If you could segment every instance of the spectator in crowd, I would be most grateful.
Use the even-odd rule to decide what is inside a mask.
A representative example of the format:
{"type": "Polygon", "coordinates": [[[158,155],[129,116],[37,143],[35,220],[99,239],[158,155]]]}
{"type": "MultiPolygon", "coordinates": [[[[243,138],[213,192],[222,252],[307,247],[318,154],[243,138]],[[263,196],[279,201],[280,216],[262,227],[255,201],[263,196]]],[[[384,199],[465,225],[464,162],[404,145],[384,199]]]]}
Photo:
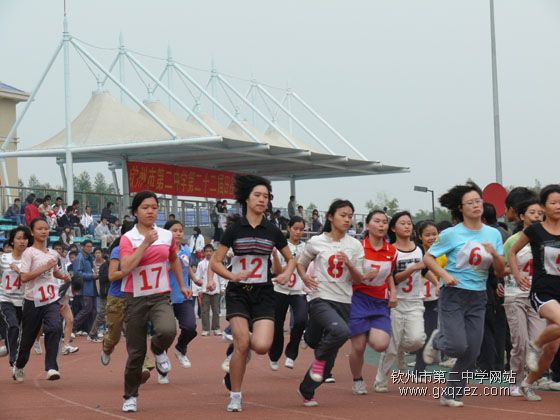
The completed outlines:
{"type": "Polygon", "coordinates": [[[68,225],[73,231],[75,236],[81,236],[81,226],[79,217],[75,213],[75,206],[68,206],[64,215],[59,219],[58,224],[58,228],[63,231],[68,225]]]}
{"type": "Polygon", "coordinates": [[[219,218],[220,220],[219,214],[221,210],[222,205],[221,201],[217,201],[215,206],[214,207],[210,212],[209,217],[214,229],[213,241],[216,243],[219,242],[223,233],[220,229],[219,218]]]}
{"type": "Polygon", "coordinates": [[[32,194],[27,197],[26,202],[25,211],[25,221],[27,225],[30,225],[31,221],[36,218],[40,217],[40,213],[38,208],[38,204],[36,202],[34,194],[32,194]]]}
{"type": "Polygon", "coordinates": [[[114,224],[110,225],[110,231],[113,238],[119,237],[121,233],[122,224],[120,220],[121,219],[115,218],[114,224]]]}
{"type": "Polygon", "coordinates": [[[290,196],[288,206],[287,205],[289,219],[290,219],[295,216],[296,216],[296,199],[294,195],[290,196]]]}
{"type": "Polygon", "coordinates": [[[101,218],[106,218],[108,222],[109,223],[113,224],[116,218],[112,213],[114,205],[112,202],[108,202],[106,207],[102,210],[101,214],[101,218]]]}
{"type": "Polygon", "coordinates": [[[77,216],[79,216],[79,210],[80,204],[79,200],[75,199],[72,203],[73,213],[77,216]]]}
{"type": "Polygon", "coordinates": [[[205,238],[204,238],[199,227],[193,227],[193,233],[189,240],[189,247],[191,251],[191,258],[193,260],[191,265],[197,265],[199,261],[201,261],[204,257],[205,238]]]}
{"type": "Polygon", "coordinates": [[[4,217],[12,219],[17,225],[23,224],[22,223],[23,219],[21,215],[21,208],[20,204],[21,202],[19,198],[15,198],[13,204],[9,207],[4,216],[4,217]]]}
{"type": "Polygon", "coordinates": [[[48,217],[50,212],[51,212],[51,208],[50,204],[51,196],[49,195],[45,195],[42,202],[38,207],[39,212],[46,218],[48,217]]]}
{"type": "Polygon", "coordinates": [[[56,197],[54,205],[53,203],[52,209],[58,219],[62,217],[65,213],[65,209],[64,209],[62,197],[56,197]]]}
{"type": "MultiPolygon", "coordinates": [[[[81,297],[81,303],[82,307],[80,311],[76,314],[74,322],[74,332],[80,330],[89,331],[89,324],[95,314],[96,298],[98,296],[95,284],[98,277],[93,271],[93,258],[92,254],[93,248],[93,244],[91,240],[85,240],[82,244],[82,250],[78,254],[73,266],[73,271],[79,275],[83,283],[81,297]]],[[[92,341],[90,336],[87,341],[92,341]]]]}
{"type": "Polygon", "coordinates": [[[109,287],[108,268],[108,261],[103,257],[105,257],[101,248],[95,248],[94,252],[93,269],[93,274],[98,277],[95,282],[95,288],[97,293],[96,302],[96,310],[97,314],[89,333],[89,341],[94,342],[101,342],[101,339],[98,334],[99,334],[100,327],[104,325],[106,321],[105,313],[107,300],[107,295],[109,287]]]}
{"type": "Polygon", "coordinates": [[[63,231],[60,236],[60,239],[65,250],[69,250],[70,248],[74,243],[74,236],[72,228],[69,226],[65,226],[63,231]]]}
{"type": "Polygon", "coordinates": [[[176,220],[176,216],[175,215],[171,213],[172,214],[169,214],[167,218],[167,222],[172,222],[176,220]]]}
{"type": "Polygon", "coordinates": [[[322,228],[322,224],[319,217],[318,211],[315,208],[312,213],[311,222],[311,231],[314,232],[321,232],[322,228]]]}
{"type": "Polygon", "coordinates": [[[109,245],[113,242],[114,238],[109,228],[108,223],[108,219],[102,215],[101,222],[96,226],[94,234],[95,238],[101,240],[101,249],[107,249],[109,245]]]}
{"type": "Polygon", "coordinates": [[[84,229],[85,234],[89,235],[93,235],[94,233],[95,226],[94,219],[92,213],[92,209],[90,206],[86,206],[85,211],[81,218],[80,222],[84,229]]]}
{"type": "Polygon", "coordinates": [[[301,205],[300,204],[297,208],[297,213],[296,215],[304,219],[305,220],[307,220],[306,212],[303,206],[301,205]]]}

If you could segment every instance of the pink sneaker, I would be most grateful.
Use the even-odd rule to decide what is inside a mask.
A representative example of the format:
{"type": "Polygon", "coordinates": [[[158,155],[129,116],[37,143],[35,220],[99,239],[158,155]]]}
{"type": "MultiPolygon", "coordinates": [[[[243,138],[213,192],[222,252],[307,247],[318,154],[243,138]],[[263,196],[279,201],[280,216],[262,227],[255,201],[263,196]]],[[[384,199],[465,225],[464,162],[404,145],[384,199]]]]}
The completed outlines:
{"type": "Polygon", "coordinates": [[[326,361],[323,361],[315,359],[311,366],[309,374],[310,374],[311,379],[315,382],[322,383],[323,381],[324,369],[325,369],[326,361]]]}
{"type": "Polygon", "coordinates": [[[315,407],[319,405],[319,404],[315,398],[314,397],[310,399],[304,399],[303,401],[303,405],[306,407],[315,407]]]}

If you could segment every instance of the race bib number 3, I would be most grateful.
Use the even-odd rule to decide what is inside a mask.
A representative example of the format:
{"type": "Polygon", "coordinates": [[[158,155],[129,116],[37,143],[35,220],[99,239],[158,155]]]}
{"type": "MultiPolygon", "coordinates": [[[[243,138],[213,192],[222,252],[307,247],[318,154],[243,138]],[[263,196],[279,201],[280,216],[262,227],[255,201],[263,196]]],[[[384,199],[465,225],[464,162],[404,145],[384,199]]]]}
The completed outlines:
{"type": "Polygon", "coordinates": [[[473,270],[488,270],[492,262],[492,256],[486,250],[483,245],[472,242],[467,242],[463,248],[458,253],[456,259],[456,267],[460,269],[469,268],[473,270]]]}
{"type": "Polygon", "coordinates": [[[545,246],[544,249],[544,266],[546,274],[558,276],[560,275],[560,249],[555,247],[545,246]]]}
{"type": "Polygon", "coordinates": [[[169,280],[166,263],[157,263],[138,267],[131,272],[133,283],[133,296],[136,297],[164,293],[170,291],[169,280]]]}
{"type": "Polygon", "coordinates": [[[247,279],[239,282],[245,284],[253,284],[266,283],[268,280],[268,257],[260,255],[245,255],[241,256],[234,256],[232,260],[232,272],[236,274],[242,271],[249,271],[250,273],[247,279]]]}

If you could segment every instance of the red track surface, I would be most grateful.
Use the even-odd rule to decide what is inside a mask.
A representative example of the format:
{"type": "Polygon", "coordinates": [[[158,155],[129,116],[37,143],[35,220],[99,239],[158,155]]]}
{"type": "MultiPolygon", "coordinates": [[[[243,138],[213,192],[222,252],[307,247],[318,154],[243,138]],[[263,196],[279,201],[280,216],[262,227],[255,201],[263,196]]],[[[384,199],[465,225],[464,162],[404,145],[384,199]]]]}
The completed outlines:
{"type": "Polygon", "coordinates": [[[226,413],[225,408],[229,396],[221,382],[223,375],[220,366],[223,360],[226,344],[218,337],[198,337],[189,345],[189,357],[193,365],[191,369],[182,369],[172,355],[173,366],[169,385],[159,385],[154,375],[140,390],[137,413],[122,413],[123,373],[126,356],[124,339],[117,348],[108,367],[102,366],[99,361],[100,344],[89,343],[82,336],[74,341],[81,348],[78,353],[60,357],[61,381],[47,382],[43,368],[43,356],[33,354],[25,371],[25,382],[20,384],[12,380],[8,370],[7,357],[0,360],[0,419],[99,419],[108,418],[161,419],[185,416],[196,419],[242,418],[261,419],[312,418],[320,419],[405,418],[424,419],[494,419],[498,418],[517,419],[560,418],[560,392],[540,392],[543,402],[527,402],[523,398],[503,397],[466,397],[464,408],[441,407],[432,397],[400,397],[396,385],[391,385],[388,394],[375,394],[371,389],[375,367],[366,365],[364,374],[370,393],[364,396],[354,396],[351,392],[351,377],[348,366],[348,344],[341,350],[334,371],[337,383],[321,385],[316,395],[321,406],[313,408],[303,407],[301,399],[295,391],[311,360],[312,354],[309,349],[301,351],[294,370],[282,367],[275,373],[268,368],[268,359],[262,356],[254,356],[248,367],[243,389],[243,413],[226,413]]]}

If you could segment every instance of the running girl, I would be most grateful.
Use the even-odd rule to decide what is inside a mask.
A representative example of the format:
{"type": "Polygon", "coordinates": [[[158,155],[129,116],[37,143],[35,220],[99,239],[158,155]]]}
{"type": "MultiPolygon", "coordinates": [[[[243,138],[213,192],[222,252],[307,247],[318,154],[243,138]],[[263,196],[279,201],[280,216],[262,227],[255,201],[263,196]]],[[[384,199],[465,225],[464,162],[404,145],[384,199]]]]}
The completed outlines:
{"type": "Polygon", "coordinates": [[[423,260],[423,251],[412,239],[413,229],[412,216],[406,211],[395,213],[389,224],[389,234],[397,250],[396,257],[396,264],[394,277],[396,285],[398,305],[391,310],[391,316],[392,338],[386,351],[381,354],[374,386],[375,392],[388,392],[388,382],[387,377],[397,356],[406,352],[414,352],[421,348],[426,339],[423,320],[424,307],[423,302],[423,286],[421,272],[425,267],[423,260]]]}
{"type": "MultiPolygon", "coordinates": [[[[230,323],[232,329],[234,342],[229,371],[224,378],[225,385],[230,391],[230,402],[227,407],[227,411],[234,412],[242,411],[242,400],[241,387],[246,366],[247,358],[250,348],[259,354],[266,354],[271,347],[274,333],[274,294],[271,269],[269,262],[272,250],[276,247],[288,263],[283,273],[277,275],[275,281],[279,284],[287,284],[295,267],[295,263],[285,238],[281,231],[264,217],[268,205],[271,192],[270,182],[264,178],[252,175],[235,175],[235,195],[243,210],[243,216],[226,230],[216,251],[212,257],[210,265],[213,272],[229,281],[226,291],[226,318],[230,323]],[[229,248],[233,248],[232,271],[228,271],[223,263],[229,248]],[[252,326],[252,336],[249,334],[252,326]]],[[[208,288],[215,281],[211,278],[208,281],[208,288]]]]}
{"type": "Polygon", "coordinates": [[[452,407],[461,407],[467,377],[464,372],[473,371],[482,343],[486,305],[486,282],[491,264],[497,277],[503,277],[505,269],[504,265],[502,239],[499,230],[483,224],[482,219],[483,207],[482,192],[476,184],[469,182],[465,185],[459,185],[452,188],[439,199],[441,205],[449,209],[454,220],[459,220],[458,224],[443,231],[424,257],[425,264],[434,274],[443,280],[444,286],[440,293],[439,302],[439,328],[434,331],[424,350],[424,361],[428,364],[433,363],[439,350],[452,357],[458,358],[449,375],[446,393],[440,399],[440,404],[452,407]],[[444,270],[435,259],[445,254],[448,260],[444,270]]]}
{"type": "MultiPolygon", "coordinates": [[[[303,283],[298,273],[294,272],[291,276],[289,282],[285,285],[275,284],[274,289],[276,302],[274,338],[269,354],[270,362],[270,366],[272,370],[278,370],[279,366],[278,360],[282,354],[284,343],[284,324],[288,308],[292,308],[293,324],[290,329],[290,340],[285,349],[285,367],[293,369],[295,361],[298,355],[299,346],[307,321],[307,302],[305,294],[303,290],[303,283]]],[[[288,245],[291,253],[296,259],[301,253],[305,245],[301,240],[305,227],[305,221],[300,216],[293,216],[288,223],[288,245]]],[[[285,267],[285,260],[275,252],[273,255],[273,271],[278,274],[282,272],[285,267]]]]}
{"type": "Polygon", "coordinates": [[[24,293],[24,288],[21,281],[20,273],[22,254],[26,250],[31,239],[31,233],[27,227],[19,226],[10,232],[8,242],[13,248],[12,253],[4,253],[0,258],[0,268],[1,272],[0,289],[0,336],[4,336],[9,359],[9,363],[12,368],[16,360],[18,341],[22,316],[22,309],[24,293]]]}
{"type": "Polygon", "coordinates": [[[124,287],[126,305],[125,310],[125,321],[127,325],[126,339],[128,356],[125,372],[125,390],[122,411],[134,413],[137,409],[137,398],[142,376],[142,366],[147,352],[147,322],[151,321],[153,328],[151,340],[151,349],[155,356],[157,369],[160,374],[167,374],[172,368],[166,352],[175,339],[176,329],[172,308],[169,304],[170,296],[170,288],[167,261],[169,262],[183,296],[187,299],[191,296],[191,291],[184,286],[181,263],[177,255],[177,248],[171,232],[160,228],[154,224],[158,213],[158,198],[152,191],[144,191],[136,194],[132,202],[131,211],[136,218],[136,224],[134,228],[122,236],[119,246],[119,252],[121,259],[121,267],[124,272],[129,272],[124,287]]]}
{"type": "Polygon", "coordinates": [[[349,360],[353,379],[352,392],[356,395],[367,395],[367,388],[362,376],[365,349],[367,344],[377,352],[384,352],[389,345],[391,338],[391,327],[390,308],[394,308],[397,303],[397,292],[392,274],[395,268],[397,248],[387,242],[385,238],[388,231],[388,217],[382,210],[374,210],[367,215],[365,237],[362,241],[364,252],[364,261],[363,265],[364,279],[360,284],[353,285],[351,312],[348,325],[350,329],[352,349],[349,360]]]}
{"type": "Polygon", "coordinates": [[[30,222],[30,228],[32,235],[31,245],[22,254],[22,262],[20,270],[20,277],[25,286],[24,298],[19,346],[16,361],[13,368],[13,379],[19,382],[24,380],[24,368],[28,361],[31,348],[42,326],[44,334],[45,352],[45,368],[48,380],[56,380],[61,378],[58,369],[57,357],[62,334],[62,318],[60,313],[59,296],[59,278],[70,282],[70,276],[60,271],[57,266],[59,256],[57,252],[47,248],[49,229],[47,222],[42,219],[37,218],[30,222]]]}
{"type": "Polygon", "coordinates": [[[347,324],[349,319],[352,297],[352,285],[361,283],[363,278],[362,273],[364,250],[360,242],[346,234],[352,222],[354,207],[350,201],[337,199],[332,203],[327,213],[323,233],[310,239],[307,243],[298,261],[298,271],[304,283],[312,291],[309,295],[309,321],[305,334],[305,340],[309,346],[315,349],[315,358],[298,389],[304,400],[304,406],[310,407],[319,405],[314,397],[315,391],[323,381],[325,372],[329,372],[334,364],[338,350],[350,338],[351,332],[347,324]],[[314,262],[315,277],[309,276],[306,272],[310,262],[314,262]]]}
{"type": "Polygon", "coordinates": [[[531,371],[521,384],[521,390],[527,400],[536,401],[542,399],[534,393],[533,385],[549,367],[560,345],[560,271],[558,263],[560,259],[560,185],[555,184],[544,187],[540,193],[540,203],[544,209],[545,221],[541,223],[533,223],[520,233],[519,238],[511,247],[508,258],[512,274],[521,290],[530,290],[530,297],[532,305],[539,315],[546,320],[547,326],[537,339],[528,341],[526,360],[527,368],[531,371]],[[533,276],[532,280],[522,271],[524,267],[518,264],[517,258],[522,255],[521,250],[530,243],[533,260],[533,276]]]}

